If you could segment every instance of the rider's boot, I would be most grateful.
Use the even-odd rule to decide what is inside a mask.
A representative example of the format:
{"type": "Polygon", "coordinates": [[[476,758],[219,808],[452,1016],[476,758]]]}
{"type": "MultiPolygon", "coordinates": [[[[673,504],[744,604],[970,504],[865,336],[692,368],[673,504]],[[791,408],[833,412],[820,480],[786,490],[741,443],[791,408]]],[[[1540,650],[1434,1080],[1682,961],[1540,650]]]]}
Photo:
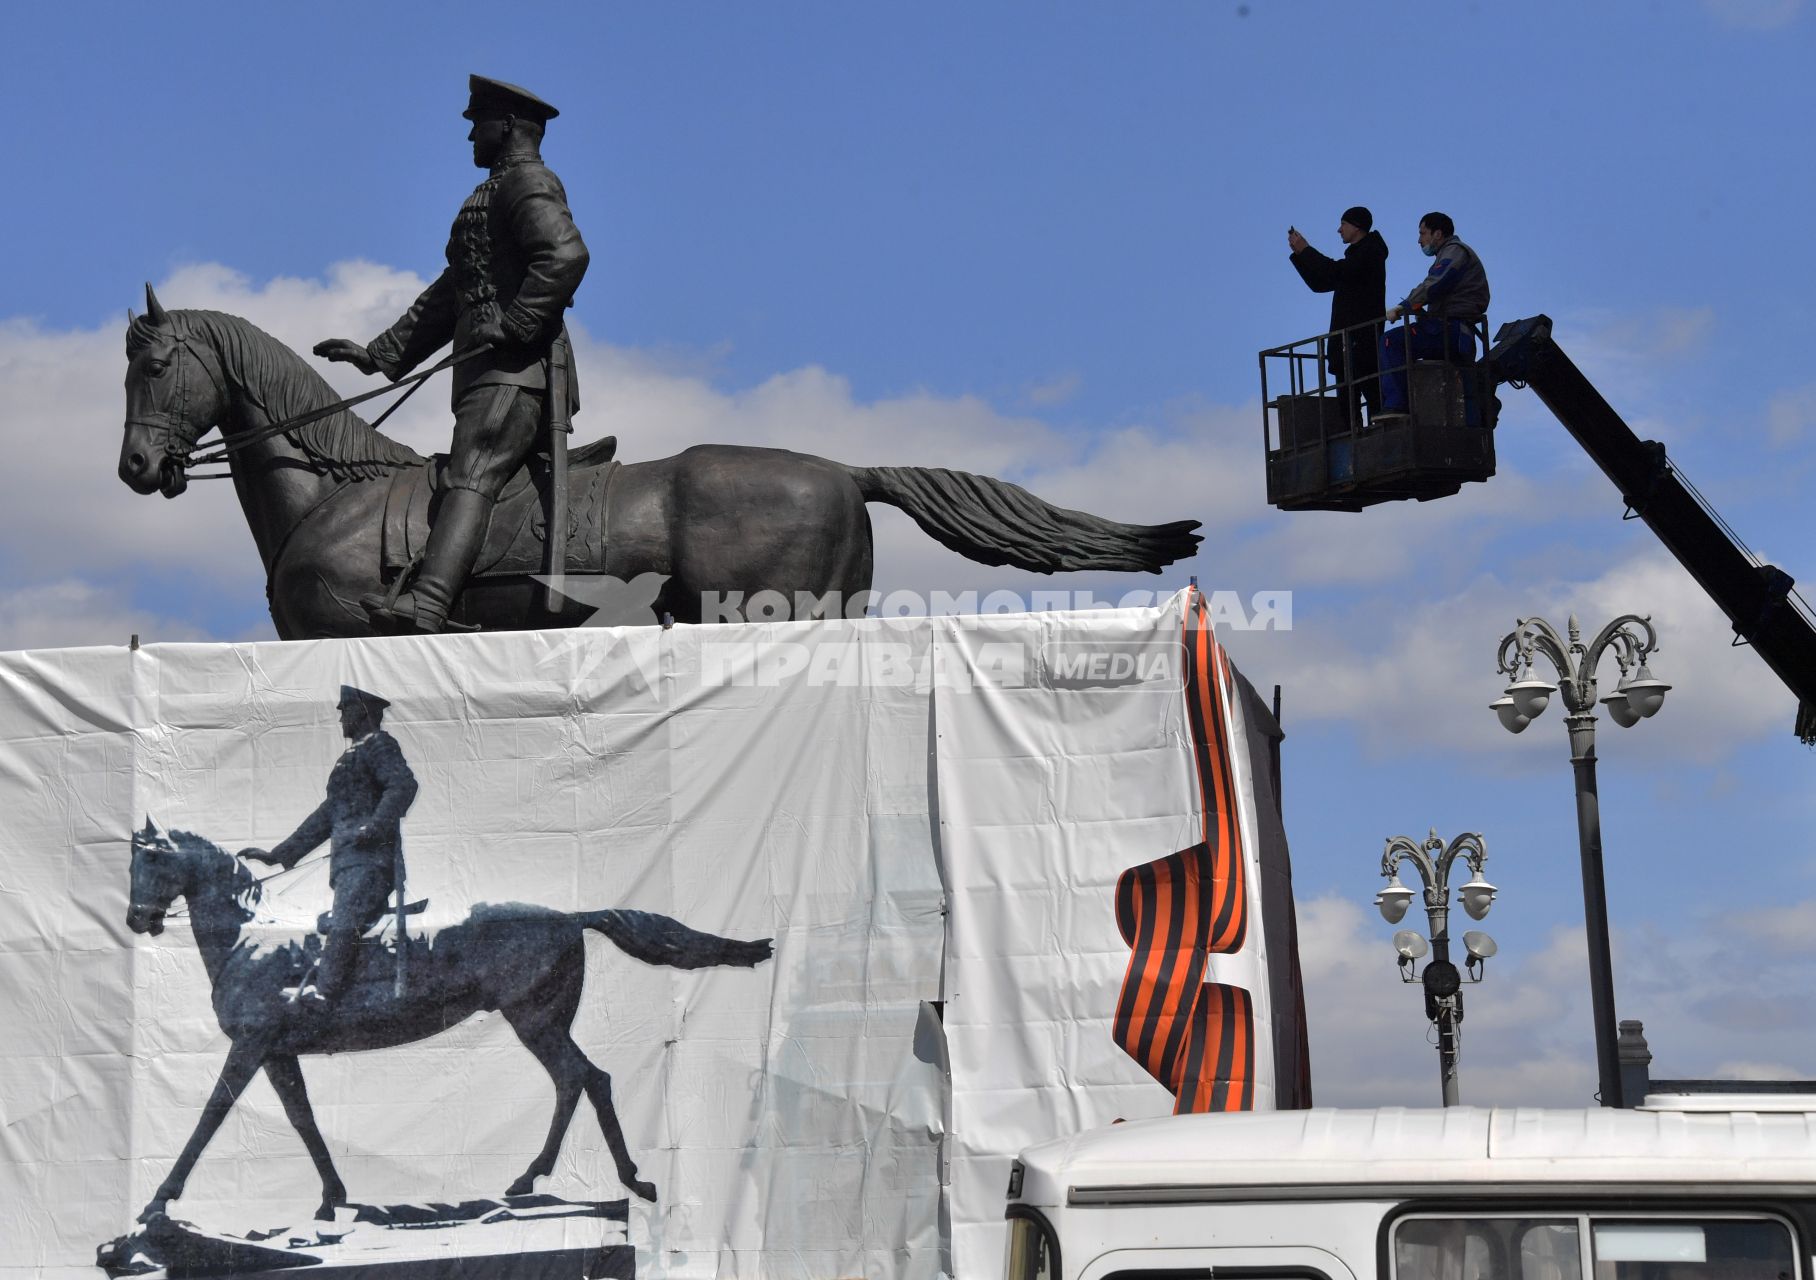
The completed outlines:
{"type": "Polygon", "coordinates": [[[281,993],[285,1002],[298,1015],[322,1013],[328,1008],[329,999],[319,986],[320,964],[319,959],[317,964],[304,973],[296,985],[281,987],[281,993]]]}
{"type": "Polygon", "coordinates": [[[324,1009],[330,1004],[328,998],[311,978],[294,987],[285,987],[281,989],[286,1003],[305,1010],[324,1009]]]}
{"type": "Polygon", "coordinates": [[[410,589],[401,593],[390,604],[382,592],[362,596],[360,603],[377,622],[425,633],[441,632],[447,624],[448,612],[466,580],[482,545],[494,500],[469,488],[452,488],[444,491],[424,556],[410,589]]]}

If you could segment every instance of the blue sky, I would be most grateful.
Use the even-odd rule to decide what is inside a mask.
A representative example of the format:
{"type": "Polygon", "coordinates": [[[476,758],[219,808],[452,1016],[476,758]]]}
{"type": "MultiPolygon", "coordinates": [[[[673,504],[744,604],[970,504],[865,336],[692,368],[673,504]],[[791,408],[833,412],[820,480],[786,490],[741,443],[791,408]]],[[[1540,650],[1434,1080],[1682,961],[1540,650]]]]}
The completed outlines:
{"type": "MultiPolygon", "coordinates": [[[[1417,216],[1443,208],[1488,264],[1497,320],[1547,312],[1562,343],[1641,433],[1658,437],[1754,548],[1813,583],[1811,261],[1800,227],[1816,200],[1804,149],[1816,20],[1805,0],[1425,6],[1251,4],[805,4],[33,6],[11,15],[0,80],[15,147],[13,193],[0,209],[0,426],[11,461],[0,567],[0,645],[268,636],[255,555],[223,486],[197,486],[176,504],[133,496],[112,477],[120,420],[120,322],[149,278],[169,305],[237,309],[299,346],[336,333],[368,338],[437,266],[450,217],[475,180],[459,116],[469,70],[524,83],[562,107],[546,144],[594,256],[574,312],[588,397],[581,435],[617,431],[631,460],[707,439],[788,445],[854,462],[940,463],[1000,474],[1106,515],[1205,519],[1206,550],[1162,583],[1293,591],[1295,631],[1230,639],[1256,683],[1285,685],[1288,825],[1306,920],[1319,1088],[1329,1101],[1436,1099],[1415,993],[1395,986],[1385,930],[1367,907],[1383,836],[1478,829],[1487,835],[1502,953],[1466,1024],[1464,1098],[1583,1102],[1592,1084],[1567,746],[1557,712],[1512,739],[1492,723],[1494,644],[1520,614],[1654,612],[1665,638],[1656,669],[1677,686],[1660,717],[1628,732],[1601,723],[1602,789],[1622,1016],[1645,1018],[1663,1075],[1747,1069],[1816,1075],[1809,980],[1816,975],[1816,759],[1789,736],[1793,702],[1752,654],[1726,649],[1722,623],[1529,393],[1512,393],[1498,438],[1502,475],[1443,503],[1350,515],[1273,513],[1262,503],[1255,352],[1319,330],[1327,311],[1285,261],[1288,223],[1334,254],[1337,214],[1363,202],[1389,241],[1394,296],[1418,280],[1417,216]]],[[[946,557],[886,512],[878,514],[881,587],[1049,587],[946,557]]],[[[432,393],[394,420],[412,444],[441,448],[448,424],[432,393]]],[[[1100,595],[1156,582],[1084,578],[1100,595]]]]}

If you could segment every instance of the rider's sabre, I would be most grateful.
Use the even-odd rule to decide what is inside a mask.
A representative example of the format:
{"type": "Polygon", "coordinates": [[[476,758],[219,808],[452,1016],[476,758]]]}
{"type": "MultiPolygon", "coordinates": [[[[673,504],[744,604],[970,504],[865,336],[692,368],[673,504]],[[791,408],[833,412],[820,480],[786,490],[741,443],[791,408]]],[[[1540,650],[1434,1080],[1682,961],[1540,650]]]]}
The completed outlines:
{"type": "Polygon", "coordinates": [[[405,872],[401,831],[395,841],[394,866],[396,934],[397,947],[394,986],[394,996],[401,1000],[405,994],[407,967],[407,937],[405,891],[405,872]]]}
{"type": "Polygon", "coordinates": [[[572,430],[570,407],[571,350],[565,331],[551,344],[547,385],[548,446],[550,465],[545,549],[546,553],[544,607],[550,613],[559,613],[565,604],[564,579],[568,525],[568,499],[567,468],[568,436],[572,430]]]}

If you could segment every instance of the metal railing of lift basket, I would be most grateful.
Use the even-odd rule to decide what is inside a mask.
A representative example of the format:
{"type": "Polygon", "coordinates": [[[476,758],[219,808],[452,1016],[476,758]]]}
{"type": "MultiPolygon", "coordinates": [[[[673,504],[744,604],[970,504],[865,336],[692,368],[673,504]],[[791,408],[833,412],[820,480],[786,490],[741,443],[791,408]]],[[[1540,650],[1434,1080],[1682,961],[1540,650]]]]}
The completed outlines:
{"type": "MultiPolygon", "coordinates": [[[[1407,421],[1427,421],[1416,402],[1420,389],[1410,370],[1423,359],[1416,357],[1388,366],[1382,339],[1387,328],[1383,317],[1260,352],[1262,387],[1264,446],[1268,453],[1324,447],[1331,434],[1351,434],[1367,429],[1373,418],[1363,411],[1364,396],[1376,406],[1373,416],[1380,416],[1382,377],[1395,372],[1406,378],[1407,421]],[[1322,410],[1313,415],[1318,427],[1315,436],[1295,432],[1290,443],[1281,428],[1282,401],[1291,398],[1297,406],[1312,400],[1335,400],[1340,406],[1338,433],[1326,429],[1330,418],[1322,410]],[[1373,360],[1367,361],[1367,372],[1357,375],[1355,353],[1372,345],[1373,360]],[[1329,356],[1335,350],[1343,352],[1341,379],[1331,375],[1329,356]],[[1270,361],[1277,362],[1277,372],[1270,378],[1270,361]]],[[[1467,353],[1453,347],[1453,330],[1448,322],[1441,325],[1442,355],[1436,358],[1462,370],[1471,384],[1465,405],[1473,404],[1477,425],[1493,426],[1494,386],[1486,355],[1489,349],[1488,320],[1461,321],[1470,331],[1474,349],[1467,353]]],[[[1402,351],[1411,349],[1409,333],[1402,351]]],[[[1426,323],[1436,323],[1440,318],[1427,316],[1426,323]]],[[[1446,421],[1440,414],[1433,421],[1446,421]]]]}
{"type": "Polygon", "coordinates": [[[1379,402],[1379,359],[1384,321],[1382,317],[1343,329],[1324,333],[1260,352],[1262,391],[1264,446],[1270,455],[1286,448],[1322,448],[1332,432],[1326,430],[1327,418],[1323,412],[1316,413],[1317,437],[1296,438],[1288,444],[1281,429],[1281,401],[1290,398],[1300,405],[1311,399],[1336,401],[1341,405],[1340,434],[1351,434],[1365,429],[1363,399],[1366,389],[1374,389],[1369,398],[1379,402]],[[1356,375],[1356,352],[1372,351],[1376,359],[1366,361],[1368,372],[1356,375]],[[1331,376],[1329,355],[1340,352],[1343,377],[1331,376]],[[1270,381],[1270,361],[1277,362],[1277,371],[1270,381]]]}

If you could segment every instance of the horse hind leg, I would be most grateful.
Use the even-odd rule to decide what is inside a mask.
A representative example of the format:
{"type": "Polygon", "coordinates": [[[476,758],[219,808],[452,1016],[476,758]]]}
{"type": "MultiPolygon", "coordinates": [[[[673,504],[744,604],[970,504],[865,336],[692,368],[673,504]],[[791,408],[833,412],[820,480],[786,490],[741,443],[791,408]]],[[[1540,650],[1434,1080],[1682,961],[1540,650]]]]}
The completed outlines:
{"type": "Polygon", "coordinates": [[[642,1179],[625,1141],[612,1098],[609,1075],[589,1061],[564,1026],[523,1026],[514,1021],[512,1025],[526,1046],[549,1073],[556,1088],[556,1111],[544,1148],[521,1177],[509,1188],[508,1195],[528,1194],[537,1178],[552,1172],[564,1136],[583,1090],[592,1102],[620,1181],[633,1193],[650,1202],[657,1198],[654,1185],[642,1179]]]}
{"type": "Polygon", "coordinates": [[[318,1220],[333,1221],[336,1205],[346,1204],[346,1189],[333,1165],[328,1149],[316,1122],[297,1058],[292,1055],[282,1055],[266,1060],[264,1069],[290,1121],[302,1140],[322,1181],[322,1200],[315,1215],[318,1220]]]}
{"type": "Polygon", "coordinates": [[[564,1138],[585,1087],[587,1071],[591,1065],[564,1031],[516,1026],[520,1038],[549,1074],[555,1089],[555,1108],[544,1146],[525,1171],[507,1189],[507,1196],[527,1195],[532,1193],[536,1179],[552,1172],[564,1138]]]}
{"type": "Polygon", "coordinates": [[[547,1010],[538,1010],[538,1014],[519,1019],[507,1017],[524,1044],[544,1067],[556,1089],[556,1107],[544,1147],[525,1172],[509,1188],[508,1195],[529,1194],[536,1179],[552,1172],[561,1146],[582,1092],[592,1101],[621,1183],[643,1199],[656,1200],[654,1185],[640,1178],[619,1124],[611,1094],[609,1075],[592,1063],[573,1040],[565,1022],[559,1025],[546,1017],[547,1010]]]}

